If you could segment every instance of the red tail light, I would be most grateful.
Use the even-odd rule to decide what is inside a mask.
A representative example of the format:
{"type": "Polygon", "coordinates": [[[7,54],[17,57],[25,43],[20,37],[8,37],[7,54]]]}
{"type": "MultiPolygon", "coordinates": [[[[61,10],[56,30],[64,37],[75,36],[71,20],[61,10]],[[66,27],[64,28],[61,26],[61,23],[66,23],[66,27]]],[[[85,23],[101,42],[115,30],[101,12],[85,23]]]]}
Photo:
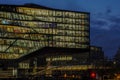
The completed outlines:
{"type": "Polygon", "coordinates": [[[96,73],[95,72],[91,72],[90,75],[91,78],[96,78],[96,73]]]}

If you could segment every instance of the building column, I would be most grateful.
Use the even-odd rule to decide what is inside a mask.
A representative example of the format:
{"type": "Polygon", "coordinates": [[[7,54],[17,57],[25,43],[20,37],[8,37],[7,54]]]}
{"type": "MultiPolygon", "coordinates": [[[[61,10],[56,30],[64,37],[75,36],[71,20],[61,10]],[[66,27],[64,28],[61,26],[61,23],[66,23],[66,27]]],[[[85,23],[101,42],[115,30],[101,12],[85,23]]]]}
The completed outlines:
{"type": "Polygon", "coordinates": [[[13,76],[17,78],[18,76],[18,69],[17,68],[13,68],[13,76]]]}

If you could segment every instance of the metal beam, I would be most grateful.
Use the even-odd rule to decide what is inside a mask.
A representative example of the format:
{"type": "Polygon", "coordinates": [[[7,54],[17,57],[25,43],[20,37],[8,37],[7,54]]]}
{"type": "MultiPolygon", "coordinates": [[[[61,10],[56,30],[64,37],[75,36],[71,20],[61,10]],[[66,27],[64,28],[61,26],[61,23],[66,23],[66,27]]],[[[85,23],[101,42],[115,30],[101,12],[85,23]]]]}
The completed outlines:
{"type": "Polygon", "coordinates": [[[12,45],[13,47],[13,44],[19,39],[14,40],[16,41],[12,41],[14,42],[10,44],[8,48],[3,52],[6,52],[12,45]]]}

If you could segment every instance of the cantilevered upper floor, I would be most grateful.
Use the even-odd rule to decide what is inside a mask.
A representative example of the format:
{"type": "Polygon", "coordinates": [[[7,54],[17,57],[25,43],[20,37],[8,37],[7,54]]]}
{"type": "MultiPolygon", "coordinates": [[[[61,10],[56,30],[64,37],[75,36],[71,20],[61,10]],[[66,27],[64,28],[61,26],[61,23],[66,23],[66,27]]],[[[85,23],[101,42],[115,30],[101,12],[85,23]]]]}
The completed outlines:
{"type": "Polygon", "coordinates": [[[26,54],[31,53],[35,51],[44,47],[51,47],[66,48],[70,49],[74,48],[81,49],[89,49],[90,39],[89,32],[90,22],[89,13],[85,12],[74,11],[64,10],[55,9],[37,5],[33,4],[28,4],[24,5],[0,5],[0,59],[16,59],[26,54]]]}

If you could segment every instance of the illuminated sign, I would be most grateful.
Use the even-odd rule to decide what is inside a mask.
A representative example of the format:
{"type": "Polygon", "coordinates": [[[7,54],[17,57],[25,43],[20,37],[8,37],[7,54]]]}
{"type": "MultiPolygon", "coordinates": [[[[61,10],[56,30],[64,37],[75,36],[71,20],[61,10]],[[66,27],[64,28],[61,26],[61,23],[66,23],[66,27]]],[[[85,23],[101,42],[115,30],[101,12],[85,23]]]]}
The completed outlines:
{"type": "Polygon", "coordinates": [[[29,68],[29,63],[19,63],[19,68],[26,68],[24,69],[29,68]]]}
{"type": "Polygon", "coordinates": [[[72,60],[72,56],[56,56],[52,57],[48,57],[47,56],[46,61],[61,61],[68,60],[72,60]]]}

